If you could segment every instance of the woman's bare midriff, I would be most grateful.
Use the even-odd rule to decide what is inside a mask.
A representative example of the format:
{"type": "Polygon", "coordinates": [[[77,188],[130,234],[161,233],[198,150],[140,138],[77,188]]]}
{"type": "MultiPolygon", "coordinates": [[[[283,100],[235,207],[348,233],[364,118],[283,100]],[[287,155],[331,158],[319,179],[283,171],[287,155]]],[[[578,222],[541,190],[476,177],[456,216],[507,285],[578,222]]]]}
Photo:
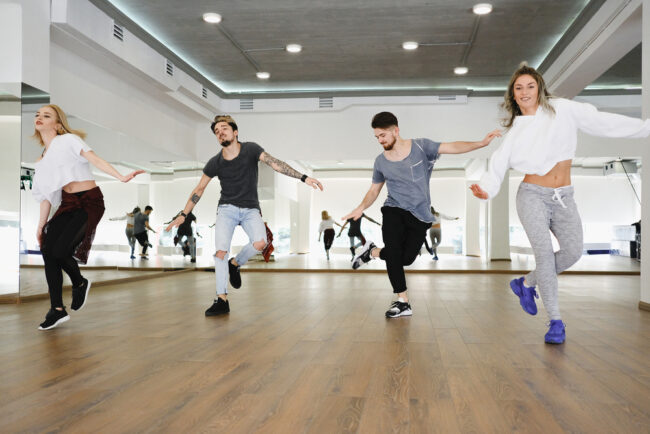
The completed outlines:
{"type": "Polygon", "coordinates": [[[71,182],[63,187],[63,191],[70,194],[89,190],[94,188],[97,186],[95,180],[90,180],[86,181],[75,181],[71,182]]]}
{"type": "Polygon", "coordinates": [[[525,175],[523,182],[539,185],[544,187],[555,188],[571,185],[571,166],[572,160],[565,160],[560,162],[559,162],[546,174],[542,176],[530,174],[525,175]]]}

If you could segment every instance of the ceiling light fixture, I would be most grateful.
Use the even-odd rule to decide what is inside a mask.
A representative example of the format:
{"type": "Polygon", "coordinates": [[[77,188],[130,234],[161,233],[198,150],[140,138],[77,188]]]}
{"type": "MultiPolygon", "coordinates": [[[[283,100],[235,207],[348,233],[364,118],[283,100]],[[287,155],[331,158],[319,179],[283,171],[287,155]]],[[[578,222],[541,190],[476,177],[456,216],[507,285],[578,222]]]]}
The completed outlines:
{"type": "Polygon", "coordinates": [[[302,51],[302,46],[298,44],[287,44],[285,48],[287,52],[292,53],[298,53],[302,51]]]}
{"type": "Polygon", "coordinates": [[[402,44],[403,49],[408,50],[413,50],[417,49],[419,45],[418,42],[412,41],[407,41],[402,44]]]}
{"type": "Polygon", "coordinates": [[[473,6],[473,12],[478,15],[484,15],[489,14],[492,10],[492,5],[488,3],[480,3],[473,6]]]}
{"type": "Polygon", "coordinates": [[[464,67],[458,67],[454,68],[454,73],[458,75],[463,75],[467,73],[468,72],[468,68],[463,66],[464,67]]]}
{"type": "Polygon", "coordinates": [[[214,24],[218,24],[222,21],[222,17],[220,14],[211,12],[209,13],[204,13],[203,16],[203,20],[208,23],[214,24]]]}
{"type": "Polygon", "coordinates": [[[268,79],[270,78],[270,74],[271,73],[267,72],[260,71],[256,73],[257,78],[262,79],[268,79]]]}

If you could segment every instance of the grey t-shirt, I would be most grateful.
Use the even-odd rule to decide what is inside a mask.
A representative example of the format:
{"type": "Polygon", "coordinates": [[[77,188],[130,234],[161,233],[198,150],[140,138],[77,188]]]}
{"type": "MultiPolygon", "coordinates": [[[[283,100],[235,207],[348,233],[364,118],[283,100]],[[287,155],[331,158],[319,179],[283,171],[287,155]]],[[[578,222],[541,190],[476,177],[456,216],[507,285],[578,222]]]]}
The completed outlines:
{"type": "Polygon", "coordinates": [[[434,219],[430,209],[431,204],[429,183],[434,164],[439,156],[438,152],[440,143],[424,138],[412,139],[411,153],[402,161],[389,161],[382,152],[375,160],[372,180],[375,184],[385,182],[389,194],[383,206],[397,207],[408,211],[421,221],[431,223],[434,219]]]}
{"type": "Polygon", "coordinates": [[[150,221],[149,220],[149,216],[141,212],[138,212],[134,217],[134,234],[138,234],[146,231],[145,221],[146,222],[150,221]]]}
{"type": "Polygon", "coordinates": [[[255,143],[251,142],[242,142],[239,155],[231,160],[226,160],[222,155],[221,151],[215,156],[208,161],[203,170],[204,174],[212,178],[216,176],[219,178],[221,185],[221,196],[218,205],[229,204],[242,208],[260,209],[257,190],[258,176],[258,163],[260,155],[264,151],[262,147],[255,143]]]}

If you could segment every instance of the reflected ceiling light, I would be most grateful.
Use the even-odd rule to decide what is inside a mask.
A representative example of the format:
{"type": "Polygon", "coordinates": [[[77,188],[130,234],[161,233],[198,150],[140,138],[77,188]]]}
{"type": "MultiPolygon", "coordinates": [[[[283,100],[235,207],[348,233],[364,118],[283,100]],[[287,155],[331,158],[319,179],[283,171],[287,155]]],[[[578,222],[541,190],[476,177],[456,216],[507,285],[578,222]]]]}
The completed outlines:
{"type": "Polygon", "coordinates": [[[463,75],[467,73],[468,72],[468,68],[463,66],[464,67],[458,67],[454,68],[454,73],[458,75],[463,75]]]}
{"type": "Polygon", "coordinates": [[[403,49],[408,50],[413,50],[417,49],[419,45],[418,42],[412,41],[407,41],[402,44],[403,49]]]}
{"type": "Polygon", "coordinates": [[[262,79],[268,79],[270,78],[270,74],[269,72],[265,72],[261,71],[256,73],[257,78],[262,79]]]}
{"type": "Polygon", "coordinates": [[[220,23],[222,19],[221,15],[217,13],[213,13],[211,12],[209,13],[204,13],[203,16],[203,20],[208,23],[215,24],[220,23]]]}
{"type": "Polygon", "coordinates": [[[292,53],[298,53],[302,51],[302,46],[298,44],[287,44],[285,48],[287,52],[292,53]]]}
{"type": "Polygon", "coordinates": [[[492,10],[492,5],[488,3],[480,3],[473,6],[473,12],[478,15],[484,15],[489,14],[492,10]]]}

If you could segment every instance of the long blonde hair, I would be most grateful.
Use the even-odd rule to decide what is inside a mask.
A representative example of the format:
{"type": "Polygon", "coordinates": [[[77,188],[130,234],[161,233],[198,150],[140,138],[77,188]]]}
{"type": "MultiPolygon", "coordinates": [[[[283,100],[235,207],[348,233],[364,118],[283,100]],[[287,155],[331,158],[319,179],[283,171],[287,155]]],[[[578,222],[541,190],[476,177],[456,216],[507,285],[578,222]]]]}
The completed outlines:
{"type": "MultiPolygon", "coordinates": [[[[86,133],[80,130],[76,130],[71,128],[68,123],[67,117],[64,111],[58,106],[53,104],[49,104],[42,107],[48,107],[55,111],[57,118],[57,122],[61,123],[62,129],[56,129],[57,135],[62,135],[68,133],[74,134],[85,140],[86,133]]],[[[45,145],[39,131],[35,130],[32,137],[36,139],[40,142],[41,146],[45,146],[45,145]]]]}
{"type": "Polygon", "coordinates": [[[504,101],[500,107],[508,114],[502,121],[502,125],[507,128],[511,127],[516,116],[523,115],[514,97],[514,85],[517,79],[524,75],[530,75],[536,81],[538,88],[538,93],[537,104],[552,113],[556,113],[548,99],[555,97],[548,92],[544,79],[540,73],[532,67],[528,66],[526,62],[522,62],[517,70],[513,74],[510,80],[508,87],[504,96],[504,101]]]}

